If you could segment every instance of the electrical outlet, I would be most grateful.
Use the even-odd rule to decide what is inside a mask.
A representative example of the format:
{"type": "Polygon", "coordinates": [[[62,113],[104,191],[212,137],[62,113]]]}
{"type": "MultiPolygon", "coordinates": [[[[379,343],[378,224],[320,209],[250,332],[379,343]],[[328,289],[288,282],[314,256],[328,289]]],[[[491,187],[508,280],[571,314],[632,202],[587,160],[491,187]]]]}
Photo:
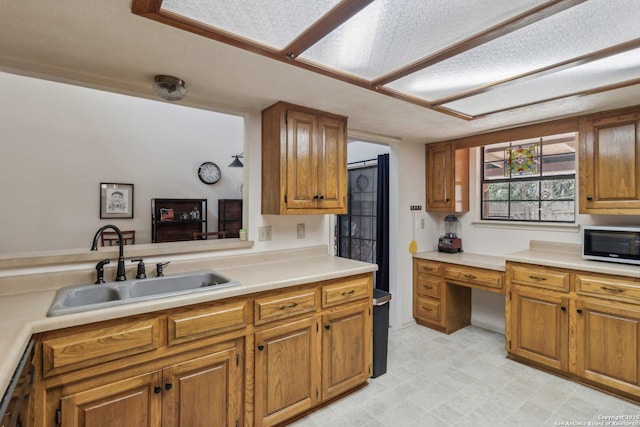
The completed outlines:
{"type": "Polygon", "coordinates": [[[305,224],[303,223],[299,223],[301,224],[297,224],[297,239],[304,239],[305,237],[305,224]]]}
{"type": "Polygon", "coordinates": [[[263,227],[259,227],[259,241],[270,241],[272,237],[272,230],[271,226],[261,226],[263,227]]]}
{"type": "Polygon", "coordinates": [[[415,211],[422,210],[422,206],[420,205],[411,205],[410,208],[411,211],[415,211]]]}

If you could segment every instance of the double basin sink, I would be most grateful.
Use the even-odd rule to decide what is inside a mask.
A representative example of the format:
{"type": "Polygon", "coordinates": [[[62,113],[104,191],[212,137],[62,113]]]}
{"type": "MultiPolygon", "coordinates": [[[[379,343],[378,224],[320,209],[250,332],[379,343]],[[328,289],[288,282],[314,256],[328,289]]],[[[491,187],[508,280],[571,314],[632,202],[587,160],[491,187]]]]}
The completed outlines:
{"type": "Polygon", "coordinates": [[[49,316],[54,316],[122,305],[126,304],[194,293],[214,291],[240,285],[240,283],[211,270],[202,271],[139,279],[101,284],[91,284],[66,287],[59,289],[47,314],[49,316]]]}

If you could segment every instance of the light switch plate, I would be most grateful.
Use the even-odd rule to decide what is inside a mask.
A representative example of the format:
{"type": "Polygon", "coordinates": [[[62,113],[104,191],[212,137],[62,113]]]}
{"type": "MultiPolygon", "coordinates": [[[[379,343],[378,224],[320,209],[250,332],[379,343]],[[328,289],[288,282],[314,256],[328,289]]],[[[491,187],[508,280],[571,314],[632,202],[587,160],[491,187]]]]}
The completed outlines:
{"type": "Polygon", "coordinates": [[[263,227],[259,227],[259,241],[270,241],[272,237],[272,233],[271,226],[261,226],[263,227]]]}
{"type": "Polygon", "coordinates": [[[303,223],[299,223],[301,224],[297,224],[297,239],[304,239],[305,237],[305,224],[303,223]]]}

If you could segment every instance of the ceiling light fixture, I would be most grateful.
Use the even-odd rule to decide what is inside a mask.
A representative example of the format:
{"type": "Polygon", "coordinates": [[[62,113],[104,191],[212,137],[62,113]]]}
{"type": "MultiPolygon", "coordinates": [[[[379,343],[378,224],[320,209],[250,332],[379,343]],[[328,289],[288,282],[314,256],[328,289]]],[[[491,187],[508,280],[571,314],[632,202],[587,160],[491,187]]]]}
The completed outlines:
{"type": "Polygon", "coordinates": [[[239,160],[239,158],[243,158],[243,152],[242,154],[230,156],[234,159],[231,164],[228,165],[228,167],[243,167],[243,163],[239,160]]]}
{"type": "Polygon", "coordinates": [[[179,78],[167,75],[155,75],[153,86],[154,93],[163,99],[169,101],[178,101],[183,99],[186,94],[185,82],[179,78]]]}

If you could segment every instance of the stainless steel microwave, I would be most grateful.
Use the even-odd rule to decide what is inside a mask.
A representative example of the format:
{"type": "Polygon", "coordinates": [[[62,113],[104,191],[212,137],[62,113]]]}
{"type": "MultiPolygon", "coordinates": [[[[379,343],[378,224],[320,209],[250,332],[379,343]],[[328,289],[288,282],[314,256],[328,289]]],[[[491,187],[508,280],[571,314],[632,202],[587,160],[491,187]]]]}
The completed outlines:
{"type": "Polygon", "coordinates": [[[583,229],[583,241],[582,248],[583,258],[595,260],[640,265],[640,227],[630,226],[585,226],[583,229]]]}

